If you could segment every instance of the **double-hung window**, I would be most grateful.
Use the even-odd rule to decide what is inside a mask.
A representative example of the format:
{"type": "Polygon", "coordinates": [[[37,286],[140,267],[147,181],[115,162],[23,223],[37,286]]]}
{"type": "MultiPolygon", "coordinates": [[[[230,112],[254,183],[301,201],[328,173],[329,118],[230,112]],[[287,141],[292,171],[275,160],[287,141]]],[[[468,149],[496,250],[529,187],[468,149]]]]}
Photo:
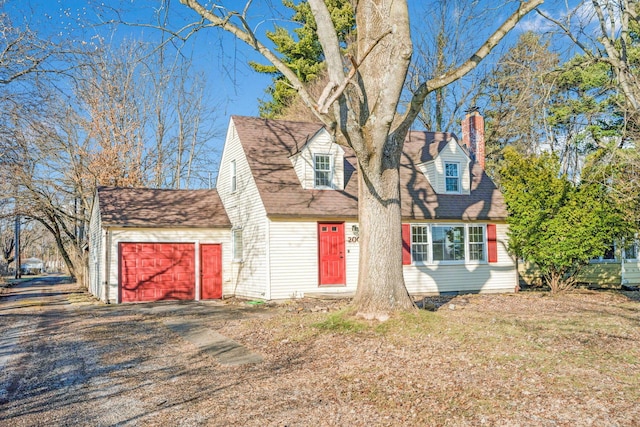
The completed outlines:
{"type": "Polygon", "coordinates": [[[411,229],[411,245],[412,261],[419,263],[424,263],[428,262],[428,250],[429,246],[428,233],[428,225],[413,225],[411,229]]]}
{"type": "Polygon", "coordinates": [[[459,164],[446,162],[445,165],[445,189],[447,193],[459,193],[461,185],[460,186],[460,181],[459,164]]]}
{"type": "Polygon", "coordinates": [[[433,261],[465,261],[465,237],[464,226],[437,226],[433,225],[432,231],[433,261]]]}
{"type": "Polygon", "coordinates": [[[314,154],[314,188],[331,188],[332,178],[332,164],[330,155],[322,154],[314,154]]]}
{"type": "Polygon", "coordinates": [[[469,226],[468,229],[469,251],[469,261],[485,261],[485,234],[483,226],[469,226]]]}

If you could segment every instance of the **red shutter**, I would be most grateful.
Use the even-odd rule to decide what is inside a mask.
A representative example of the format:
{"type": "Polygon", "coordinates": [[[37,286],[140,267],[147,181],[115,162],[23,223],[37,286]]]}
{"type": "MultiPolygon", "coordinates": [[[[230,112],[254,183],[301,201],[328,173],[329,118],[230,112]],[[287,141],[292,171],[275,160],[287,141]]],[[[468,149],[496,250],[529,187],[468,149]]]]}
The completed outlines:
{"type": "Polygon", "coordinates": [[[411,265],[411,228],[410,224],[402,224],[402,261],[403,265],[411,265]]]}
{"type": "Polygon", "coordinates": [[[487,230],[488,258],[488,262],[492,263],[498,261],[497,248],[497,239],[496,224],[488,224],[486,228],[487,230]]]}

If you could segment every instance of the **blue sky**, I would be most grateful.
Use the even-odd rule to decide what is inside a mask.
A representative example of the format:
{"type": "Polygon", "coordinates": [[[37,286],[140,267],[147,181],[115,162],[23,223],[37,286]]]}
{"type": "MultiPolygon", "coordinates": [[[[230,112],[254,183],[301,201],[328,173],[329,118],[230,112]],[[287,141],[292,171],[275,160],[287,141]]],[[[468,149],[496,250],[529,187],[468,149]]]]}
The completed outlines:
{"type": "MultiPolygon", "coordinates": [[[[145,23],[152,22],[154,10],[158,8],[159,2],[155,0],[25,0],[9,0],[5,6],[17,25],[23,19],[33,29],[46,33],[65,35],[70,33],[87,41],[99,35],[108,38],[113,37],[115,41],[123,37],[133,37],[151,41],[159,37],[159,32],[148,28],[134,27],[119,25],[114,36],[106,25],[99,25],[102,19],[116,16],[107,9],[118,10],[123,20],[130,22],[145,23]],[[94,9],[96,5],[105,5],[105,14],[99,16],[94,9]]],[[[211,94],[223,107],[223,114],[258,115],[257,98],[262,97],[265,89],[271,81],[270,77],[253,72],[247,64],[248,59],[264,62],[260,57],[238,42],[216,30],[210,29],[202,32],[184,47],[185,51],[192,53],[196,68],[205,72],[212,87],[211,94]]],[[[280,0],[253,1],[250,11],[259,31],[272,27],[272,23],[286,24],[284,17],[279,13],[282,9],[280,0]]],[[[175,0],[170,3],[173,10],[172,19],[181,15],[187,18],[196,16],[175,0]]],[[[422,2],[410,1],[411,8],[417,9],[426,4],[422,2]]],[[[536,16],[526,20],[528,28],[536,25],[536,16]]],[[[237,0],[225,3],[238,7],[246,2],[237,0]]],[[[500,15],[501,11],[496,8],[496,14],[500,15]]]]}
{"type": "MultiPolygon", "coordinates": [[[[155,29],[118,24],[115,31],[105,21],[119,15],[123,21],[141,24],[153,23],[154,13],[161,3],[156,0],[8,0],[3,7],[16,25],[26,24],[46,38],[73,36],[75,40],[90,43],[94,37],[101,37],[116,44],[126,38],[135,38],[151,42],[159,39],[161,33],[155,29]],[[97,13],[96,5],[103,13],[97,13]]],[[[258,116],[258,98],[264,97],[264,90],[271,81],[270,77],[253,72],[247,64],[248,60],[265,61],[242,43],[216,29],[205,29],[183,46],[184,52],[194,58],[194,69],[206,73],[208,81],[208,98],[221,107],[216,114],[218,127],[225,129],[231,114],[258,116]]],[[[286,19],[282,12],[281,0],[254,0],[250,10],[251,24],[261,35],[275,23],[286,25],[286,19]]],[[[494,28],[487,28],[493,23],[500,23],[510,12],[504,8],[494,7],[495,1],[484,0],[490,21],[486,27],[479,25],[478,39],[494,28]]],[[[175,28],[179,22],[190,22],[197,18],[195,14],[176,0],[171,0],[171,18],[175,28]]],[[[541,25],[537,16],[533,14],[521,24],[521,30],[515,31],[509,36],[513,41],[522,29],[531,29],[541,25]]],[[[420,16],[419,9],[429,7],[429,2],[410,0],[412,18],[420,16]]],[[[242,0],[228,0],[221,2],[239,8],[246,3],[242,0]]],[[[560,0],[547,0],[546,8],[550,4],[565,4],[560,0]]],[[[213,146],[220,147],[223,141],[212,141],[213,146]]],[[[414,22],[419,28],[420,22],[414,22]]]]}

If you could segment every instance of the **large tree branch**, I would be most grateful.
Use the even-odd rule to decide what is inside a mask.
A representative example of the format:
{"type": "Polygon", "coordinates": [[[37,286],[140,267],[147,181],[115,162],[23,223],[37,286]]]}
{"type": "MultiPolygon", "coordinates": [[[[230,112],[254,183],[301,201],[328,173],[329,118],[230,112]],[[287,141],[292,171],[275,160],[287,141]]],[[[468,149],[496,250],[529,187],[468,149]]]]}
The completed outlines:
{"type": "Polygon", "coordinates": [[[519,7],[482,45],[468,60],[458,67],[442,75],[421,83],[412,98],[408,109],[402,118],[396,132],[401,134],[405,131],[408,130],[418,115],[427,96],[431,92],[435,90],[446,86],[464,76],[476,67],[515,26],[524,16],[542,4],[545,0],[531,0],[521,2],[519,7]]]}
{"type": "MultiPolygon", "coordinates": [[[[222,29],[230,33],[251,47],[262,55],[278,69],[289,81],[300,96],[302,100],[318,119],[328,126],[333,125],[325,114],[323,115],[318,112],[316,102],[307,90],[302,82],[297,76],[279,57],[256,38],[254,32],[248,28],[245,21],[243,21],[243,29],[233,24],[230,19],[233,14],[229,14],[224,17],[220,17],[213,13],[212,10],[205,8],[198,0],[180,0],[181,3],[191,9],[214,26],[222,29]]],[[[215,3],[212,7],[216,7],[215,3]]]]}
{"type": "MultiPolygon", "coordinates": [[[[626,97],[636,112],[640,109],[640,103],[638,99],[636,91],[633,90],[632,85],[634,77],[629,67],[624,50],[626,40],[622,40],[620,51],[616,48],[616,42],[614,33],[615,23],[610,23],[612,33],[609,36],[606,25],[606,19],[598,0],[592,0],[593,6],[599,21],[602,35],[600,40],[604,47],[608,57],[607,60],[614,68],[620,85],[626,97]]],[[[622,33],[625,34],[629,28],[622,28],[622,33]]],[[[609,15],[613,14],[610,10],[609,15]]],[[[612,15],[609,19],[613,19],[612,15]]]]}

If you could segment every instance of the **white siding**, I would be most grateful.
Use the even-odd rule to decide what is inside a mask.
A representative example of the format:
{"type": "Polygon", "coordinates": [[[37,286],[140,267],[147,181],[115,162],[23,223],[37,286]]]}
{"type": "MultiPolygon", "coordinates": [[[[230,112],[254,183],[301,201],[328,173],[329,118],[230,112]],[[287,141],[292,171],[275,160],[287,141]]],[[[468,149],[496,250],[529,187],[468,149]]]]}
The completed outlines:
{"type": "Polygon", "coordinates": [[[98,196],[96,194],[90,219],[89,228],[89,257],[88,262],[89,278],[89,282],[88,286],[90,293],[105,302],[104,288],[103,284],[104,278],[104,273],[105,255],[103,250],[105,246],[104,238],[99,210],[98,196]]]}
{"type": "Polygon", "coordinates": [[[267,221],[266,212],[233,123],[231,120],[226,139],[217,180],[216,187],[231,223],[234,228],[242,228],[244,250],[242,262],[234,262],[232,266],[232,294],[249,298],[261,298],[270,299],[269,292],[267,268],[267,221]],[[232,159],[236,161],[237,191],[231,192],[230,168],[232,159]]]}
{"type": "Polygon", "coordinates": [[[445,172],[444,167],[446,162],[459,163],[459,169],[461,189],[460,194],[469,195],[471,187],[470,172],[470,160],[463,150],[453,138],[439,154],[434,160],[417,166],[424,174],[436,193],[441,194],[446,194],[445,179],[445,172]]]}
{"type": "Polygon", "coordinates": [[[640,284],[640,260],[624,260],[624,269],[622,273],[622,284],[632,285],[636,285],[640,284]]]}
{"type": "Polygon", "coordinates": [[[271,299],[299,298],[309,294],[318,293],[352,293],[356,290],[358,270],[358,243],[353,240],[354,235],[352,226],[356,223],[345,223],[345,243],[346,255],[345,259],[346,277],[346,285],[326,286],[319,286],[318,223],[309,221],[273,221],[269,224],[271,291],[271,299]]]}
{"type": "Polygon", "coordinates": [[[404,265],[404,275],[407,288],[410,294],[453,292],[457,291],[464,292],[514,292],[517,281],[515,263],[507,252],[507,224],[496,224],[498,251],[498,262],[494,263],[471,264],[429,265],[404,265]]]}
{"type": "Polygon", "coordinates": [[[326,130],[322,129],[303,147],[301,151],[290,158],[295,171],[301,184],[304,189],[313,189],[315,181],[314,170],[314,154],[325,154],[331,156],[333,169],[332,184],[332,188],[337,189],[344,189],[344,149],[334,142],[329,134],[326,130]]]}
{"type": "MultiPolygon", "coordinates": [[[[319,286],[317,222],[303,221],[272,221],[269,226],[271,270],[271,299],[297,298],[316,293],[353,293],[357,289],[359,246],[355,239],[353,227],[357,223],[345,222],[346,270],[347,286],[319,286]]],[[[507,252],[506,224],[497,224],[498,254],[498,262],[494,263],[445,265],[404,266],[404,275],[408,291],[412,294],[452,292],[514,292],[517,279],[514,262],[507,252]]]]}
{"type": "MultiPolygon", "coordinates": [[[[118,244],[123,242],[186,243],[196,243],[196,263],[200,262],[198,244],[222,244],[222,264],[223,296],[233,295],[233,288],[232,273],[230,269],[232,256],[231,251],[230,233],[228,229],[174,229],[152,228],[113,228],[109,230],[111,236],[109,271],[109,282],[108,297],[111,303],[116,303],[118,299],[119,262],[118,255],[118,244]]],[[[103,301],[106,290],[102,289],[99,294],[103,301]]],[[[198,277],[196,283],[200,282],[198,277]]]]}

